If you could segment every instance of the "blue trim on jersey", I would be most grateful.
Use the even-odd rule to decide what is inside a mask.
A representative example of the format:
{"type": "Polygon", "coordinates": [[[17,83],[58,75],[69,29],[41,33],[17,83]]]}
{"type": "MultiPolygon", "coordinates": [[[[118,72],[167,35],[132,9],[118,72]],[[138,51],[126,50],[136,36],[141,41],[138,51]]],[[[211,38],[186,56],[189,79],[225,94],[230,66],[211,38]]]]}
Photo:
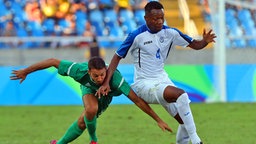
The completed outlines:
{"type": "Polygon", "coordinates": [[[171,28],[177,31],[180,35],[181,37],[185,39],[188,43],[191,43],[193,39],[194,38],[192,38],[187,35],[182,33],[182,32],[175,28],[171,28]]]}
{"type": "Polygon", "coordinates": [[[148,29],[146,25],[147,24],[144,24],[134,31],[130,33],[129,34],[125,40],[119,48],[117,49],[116,54],[121,57],[124,58],[125,58],[130,48],[133,43],[134,40],[136,36],[146,31],[148,31],[148,29]]]}
{"type": "MultiPolygon", "coordinates": [[[[141,26],[137,29],[130,33],[129,34],[125,40],[117,50],[116,53],[119,57],[124,58],[125,58],[130,48],[133,43],[135,38],[136,38],[136,36],[147,31],[151,33],[149,28],[148,28],[146,24],[145,24],[141,26]]],[[[162,29],[172,29],[178,32],[181,37],[189,43],[191,43],[193,39],[187,35],[182,33],[182,32],[175,28],[172,28],[168,26],[164,25],[163,25],[162,29]]]]}

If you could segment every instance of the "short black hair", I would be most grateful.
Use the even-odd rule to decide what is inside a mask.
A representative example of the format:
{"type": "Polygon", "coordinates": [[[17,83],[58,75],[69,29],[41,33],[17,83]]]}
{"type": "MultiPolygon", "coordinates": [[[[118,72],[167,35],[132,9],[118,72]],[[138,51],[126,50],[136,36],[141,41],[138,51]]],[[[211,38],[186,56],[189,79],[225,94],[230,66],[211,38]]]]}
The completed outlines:
{"type": "Polygon", "coordinates": [[[91,58],[90,59],[88,63],[88,66],[89,70],[93,69],[97,69],[98,70],[106,67],[105,61],[100,57],[96,56],[91,58]]]}
{"type": "Polygon", "coordinates": [[[144,11],[145,9],[145,13],[150,13],[152,9],[164,9],[163,5],[159,2],[157,1],[152,1],[148,2],[145,6],[144,11]]]}

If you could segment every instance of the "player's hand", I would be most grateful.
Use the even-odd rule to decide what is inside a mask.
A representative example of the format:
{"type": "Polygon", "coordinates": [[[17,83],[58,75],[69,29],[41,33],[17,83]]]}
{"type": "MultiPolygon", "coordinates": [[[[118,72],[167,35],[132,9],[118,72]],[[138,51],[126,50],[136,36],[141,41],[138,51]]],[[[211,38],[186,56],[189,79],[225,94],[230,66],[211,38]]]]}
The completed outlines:
{"type": "Polygon", "coordinates": [[[27,73],[23,70],[12,70],[12,74],[11,72],[12,75],[10,77],[11,80],[16,80],[20,79],[20,83],[21,83],[26,79],[27,73]]]}
{"type": "Polygon", "coordinates": [[[172,130],[165,122],[161,121],[157,123],[159,124],[158,125],[163,131],[167,131],[166,130],[170,132],[174,132],[172,130]]]}
{"type": "Polygon", "coordinates": [[[110,88],[109,84],[104,84],[106,85],[103,85],[99,88],[95,94],[98,98],[100,98],[102,94],[104,96],[108,95],[108,94],[110,90],[110,88]]]}
{"type": "Polygon", "coordinates": [[[215,40],[214,39],[218,36],[216,36],[214,32],[213,34],[212,28],[210,31],[206,32],[205,28],[203,31],[203,40],[207,43],[215,42],[215,40]]]}

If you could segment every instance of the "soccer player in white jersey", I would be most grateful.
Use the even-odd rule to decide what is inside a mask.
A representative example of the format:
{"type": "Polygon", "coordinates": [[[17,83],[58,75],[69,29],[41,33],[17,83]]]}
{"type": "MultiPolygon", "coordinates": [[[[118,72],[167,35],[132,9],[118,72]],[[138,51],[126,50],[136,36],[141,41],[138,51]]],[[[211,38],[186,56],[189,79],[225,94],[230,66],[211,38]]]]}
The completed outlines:
{"type": "Polygon", "coordinates": [[[176,45],[185,47],[189,47],[196,50],[202,49],[212,42],[215,42],[216,35],[211,30],[207,32],[204,30],[201,40],[196,40],[184,34],[178,30],[164,25],[164,9],[162,4],[156,1],[151,1],[146,4],[145,9],[145,14],[144,18],[147,23],[130,33],[126,39],[119,48],[114,55],[109,66],[107,76],[104,83],[97,92],[97,94],[103,94],[107,95],[109,91],[109,81],[119,62],[123,58],[125,58],[129,50],[133,58],[133,63],[135,67],[134,84],[133,82],[132,87],[140,97],[150,104],[161,104],[166,109],[168,113],[176,119],[179,123],[176,139],[176,144],[188,144],[190,140],[194,144],[203,144],[197,133],[192,113],[189,105],[190,101],[187,93],[183,90],[175,86],[168,76],[164,69],[164,63],[168,56],[171,49],[176,45]]]}

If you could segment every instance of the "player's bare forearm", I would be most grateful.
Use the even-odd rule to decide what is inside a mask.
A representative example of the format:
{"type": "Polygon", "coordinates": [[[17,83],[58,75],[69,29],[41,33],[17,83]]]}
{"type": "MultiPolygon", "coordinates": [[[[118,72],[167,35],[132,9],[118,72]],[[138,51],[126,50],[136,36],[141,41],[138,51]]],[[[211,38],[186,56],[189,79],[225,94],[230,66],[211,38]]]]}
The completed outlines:
{"type": "Polygon", "coordinates": [[[216,41],[214,40],[216,37],[215,33],[212,33],[212,30],[211,30],[207,32],[206,31],[204,28],[203,36],[202,40],[192,40],[194,41],[187,46],[191,47],[192,49],[199,50],[205,48],[209,43],[214,42],[216,41]]]}
{"type": "Polygon", "coordinates": [[[131,90],[128,97],[130,99],[143,111],[153,118],[158,124],[158,125],[163,131],[168,130],[166,131],[172,132],[171,128],[157,115],[154,111],[144,100],[137,96],[133,90],[131,90]]]}
{"type": "Polygon", "coordinates": [[[190,45],[189,43],[189,47],[190,47],[195,50],[199,50],[204,48],[209,44],[207,42],[202,39],[203,40],[194,40],[190,45]]]}
{"type": "Polygon", "coordinates": [[[25,79],[27,75],[35,71],[45,69],[50,67],[53,66],[57,68],[60,62],[60,60],[52,58],[50,59],[44,60],[34,64],[24,69],[18,70],[13,70],[11,74],[13,74],[10,77],[11,80],[16,80],[20,79],[20,83],[22,83],[25,79]]]}
{"type": "Polygon", "coordinates": [[[111,78],[119,63],[119,61],[122,59],[117,55],[115,53],[109,65],[107,72],[107,76],[104,82],[107,83],[109,83],[111,78]]]}
{"type": "Polygon", "coordinates": [[[27,72],[31,73],[32,72],[39,70],[45,69],[53,66],[56,68],[58,68],[60,61],[60,60],[53,58],[49,58],[51,59],[47,59],[39,62],[32,65],[27,68],[26,67],[27,72]]]}

